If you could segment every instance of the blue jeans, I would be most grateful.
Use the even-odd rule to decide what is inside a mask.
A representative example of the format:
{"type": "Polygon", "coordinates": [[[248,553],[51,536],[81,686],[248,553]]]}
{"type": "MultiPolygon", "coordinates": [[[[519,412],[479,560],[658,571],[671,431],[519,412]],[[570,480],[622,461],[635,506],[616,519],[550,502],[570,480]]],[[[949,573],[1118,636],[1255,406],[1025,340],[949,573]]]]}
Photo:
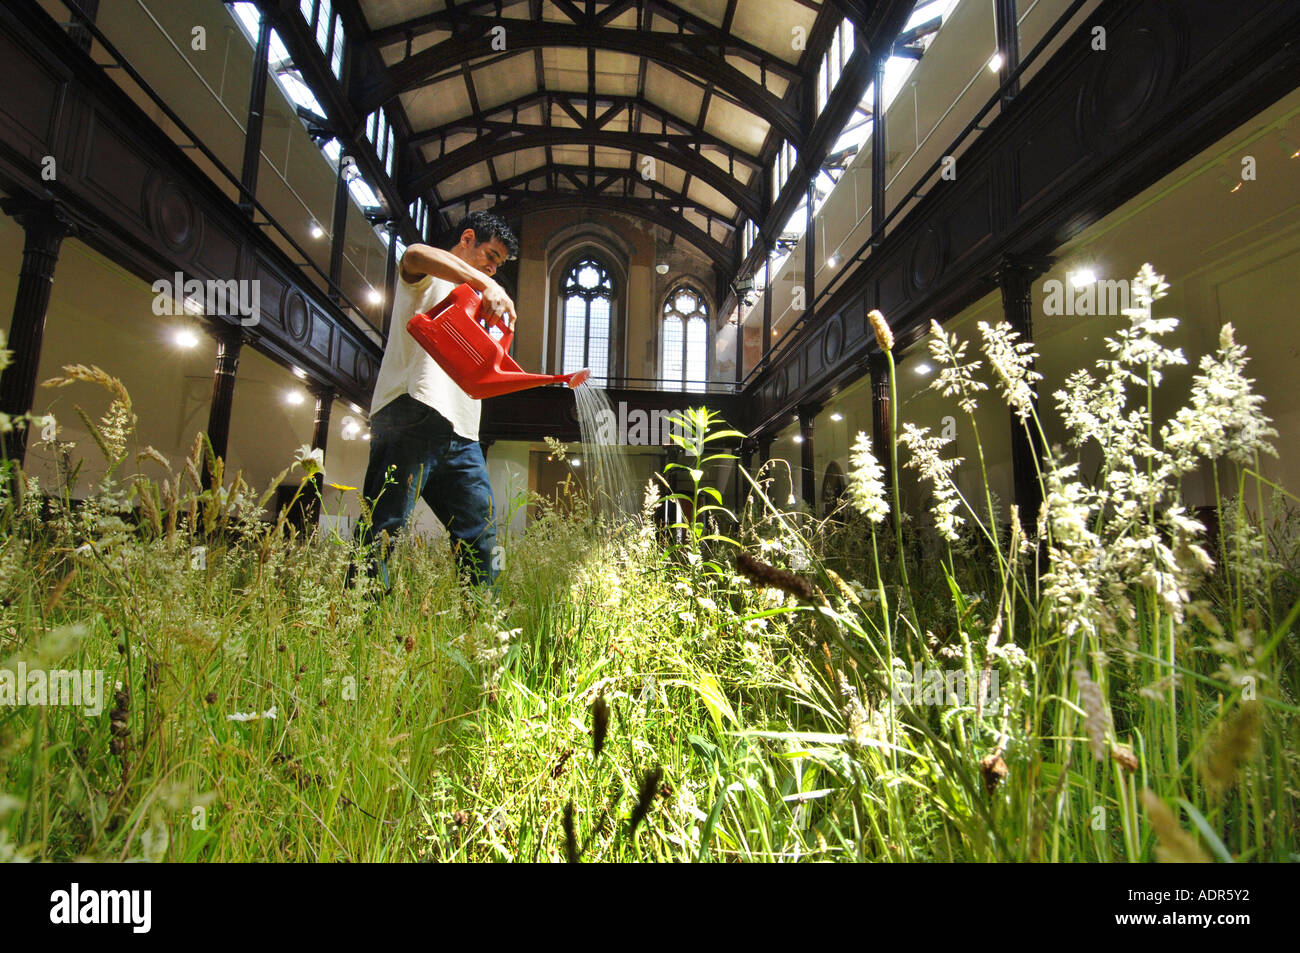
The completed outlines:
{"type": "Polygon", "coordinates": [[[370,455],[363,491],[372,509],[371,525],[358,527],[362,545],[378,544],[371,558],[371,566],[386,591],[391,588],[387,563],[388,552],[380,534],[386,530],[390,538],[405,529],[418,499],[423,498],[449,533],[458,568],[478,585],[495,586],[497,572],[492,555],[496,542],[492,492],[480,443],[460,437],[440,413],[405,393],[376,412],[371,421],[370,455]],[[395,483],[384,484],[388,471],[395,483]]]}

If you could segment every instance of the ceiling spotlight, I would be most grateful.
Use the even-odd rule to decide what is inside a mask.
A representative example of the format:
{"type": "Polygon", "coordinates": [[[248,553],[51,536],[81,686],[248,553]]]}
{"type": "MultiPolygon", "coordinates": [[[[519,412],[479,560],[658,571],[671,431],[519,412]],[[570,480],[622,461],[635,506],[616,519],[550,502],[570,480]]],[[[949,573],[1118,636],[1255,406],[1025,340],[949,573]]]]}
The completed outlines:
{"type": "Polygon", "coordinates": [[[177,346],[185,348],[195,348],[199,343],[199,337],[191,330],[183,328],[177,330],[174,334],[174,342],[177,346]]]}
{"type": "Polygon", "coordinates": [[[843,420],[843,416],[840,412],[835,412],[830,415],[831,421],[835,422],[839,422],[843,420]]]}
{"type": "Polygon", "coordinates": [[[1004,58],[1001,52],[996,52],[988,63],[988,67],[992,72],[997,72],[1001,69],[1004,62],[1004,58]]]}
{"type": "Polygon", "coordinates": [[[802,435],[794,435],[792,439],[795,444],[800,444],[804,441],[802,435]]]}
{"type": "Polygon", "coordinates": [[[367,294],[369,302],[376,305],[382,303],[384,299],[383,293],[374,287],[370,287],[367,294]]]}
{"type": "Polygon", "coordinates": [[[311,226],[310,232],[312,239],[320,239],[324,237],[325,233],[322,227],[314,221],[311,226]]]}
{"type": "Polygon", "coordinates": [[[1095,284],[1097,280],[1095,272],[1090,268],[1083,268],[1072,272],[1069,276],[1069,281],[1074,288],[1081,288],[1091,284],[1095,284]]]}
{"type": "Polygon", "coordinates": [[[927,363],[922,362],[916,366],[915,370],[917,374],[926,375],[931,373],[932,369],[927,363]]]}
{"type": "Polygon", "coordinates": [[[660,261],[655,267],[656,272],[661,275],[667,274],[671,267],[666,263],[660,261]]]}
{"type": "Polygon", "coordinates": [[[371,436],[370,432],[365,432],[362,437],[362,440],[367,441],[371,440],[371,436]]]}
{"type": "Polygon", "coordinates": [[[304,402],[305,397],[301,390],[291,390],[286,392],[284,398],[286,402],[291,405],[300,405],[304,402]]]}
{"type": "Polygon", "coordinates": [[[581,460],[576,458],[572,458],[569,460],[571,467],[581,467],[581,460]]]}
{"type": "Polygon", "coordinates": [[[838,255],[831,255],[828,259],[826,263],[828,267],[833,268],[837,267],[839,263],[838,255]]]}

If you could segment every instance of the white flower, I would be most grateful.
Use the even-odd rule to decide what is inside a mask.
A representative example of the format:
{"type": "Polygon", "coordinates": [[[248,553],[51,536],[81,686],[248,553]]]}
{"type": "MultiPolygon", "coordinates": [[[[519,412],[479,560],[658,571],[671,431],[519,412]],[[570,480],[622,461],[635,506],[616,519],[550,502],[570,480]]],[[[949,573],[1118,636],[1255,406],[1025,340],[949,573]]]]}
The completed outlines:
{"type": "Polygon", "coordinates": [[[236,712],[227,716],[227,721],[246,722],[263,719],[270,720],[275,720],[277,717],[277,708],[274,706],[260,714],[256,711],[247,713],[236,712]]]}
{"type": "Polygon", "coordinates": [[[958,405],[966,413],[973,414],[978,406],[974,394],[988,389],[986,383],[975,380],[974,373],[981,365],[981,361],[963,362],[968,343],[959,341],[955,335],[945,335],[940,325],[932,320],[931,324],[929,346],[930,352],[942,369],[938,377],[930,383],[931,388],[939,391],[945,396],[959,395],[958,405]]]}
{"type": "Polygon", "coordinates": [[[1001,385],[1004,398],[1019,417],[1023,420],[1027,419],[1033,410],[1035,395],[1033,384],[1042,379],[1042,375],[1031,369],[1037,355],[1034,351],[1032,342],[1016,342],[1019,335],[1008,322],[1003,321],[994,326],[982,321],[977,325],[984,339],[984,351],[1001,385]]]}
{"type": "Polygon", "coordinates": [[[303,468],[309,477],[324,472],[324,448],[313,448],[305,444],[298,448],[295,455],[295,463],[303,468]]]}
{"type": "Polygon", "coordinates": [[[851,469],[849,474],[848,493],[853,506],[875,523],[882,522],[890,512],[886,498],[883,468],[873,453],[870,440],[865,433],[860,431],[850,454],[851,469]]]}
{"type": "Polygon", "coordinates": [[[931,483],[934,500],[932,510],[937,530],[948,541],[955,542],[959,539],[957,528],[965,522],[956,512],[960,499],[958,491],[952,479],[952,472],[965,459],[960,457],[944,460],[938,452],[952,440],[940,436],[929,437],[929,428],[918,428],[910,422],[905,422],[900,440],[910,451],[911,457],[903,466],[918,470],[924,479],[931,483]]]}

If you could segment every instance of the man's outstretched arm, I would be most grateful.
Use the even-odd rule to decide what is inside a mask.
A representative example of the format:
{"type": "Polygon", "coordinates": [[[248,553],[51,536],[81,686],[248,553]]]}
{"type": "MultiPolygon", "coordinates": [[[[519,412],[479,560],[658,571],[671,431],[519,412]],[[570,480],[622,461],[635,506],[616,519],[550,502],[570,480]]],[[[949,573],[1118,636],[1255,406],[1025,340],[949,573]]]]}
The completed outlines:
{"type": "Polygon", "coordinates": [[[422,244],[413,244],[406,249],[400,264],[402,278],[409,283],[417,282],[426,275],[431,275],[457,285],[465,283],[481,293],[486,306],[490,313],[503,316],[512,330],[517,319],[514,303],[501,286],[490,276],[471,265],[450,251],[422,244]]]}

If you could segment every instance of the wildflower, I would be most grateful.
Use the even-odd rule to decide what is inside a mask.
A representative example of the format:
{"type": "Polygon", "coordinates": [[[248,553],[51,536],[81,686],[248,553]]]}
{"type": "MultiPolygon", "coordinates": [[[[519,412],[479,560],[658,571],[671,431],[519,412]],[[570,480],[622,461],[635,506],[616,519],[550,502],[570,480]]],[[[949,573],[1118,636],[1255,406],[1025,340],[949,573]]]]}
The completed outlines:
{"type": "Polygon", "coordinates": [[[883,314],[878,309],[872,309],[867,316],[876,338],[878,346],[884,351],[892,351],[894,344],[894,338],[891,330],[883,314]]]}
{"type": "Polygon", "coordinates": [[[236,712],[227,716],[227,721],[246,722],[263,719],[270,720],[276,720],[278,714],[277,708],[274,706],[260,714],[255,711],[247,713],[236,712]]]}
{"type": "Polygon", "coordinates": [[[1008,322],[1003,321],[994,326],[981,321],[978,327],[984,339],[984,351],[1001,385],[1004,398],[1021,420],[1027,420],[1033,409],[1036,396],[1032,385],[1043,378],[1031,368],[1036,355],[1032,342],[1016,342],[1019,335],[1008,322]]]}
{"type": "Polygon", "coordinates": [[[305,444],[298,448],[295,454],[295,464],[302,467],[308,478],[324,473],[324,448],[313,448],[305,444]]]}
{"type": "Polygon", "coordinates": [[[976,393],[987,390],[987,384],[975,379],[974,374],[981,366],[981,361],[964,362],[968,342],[961,341],[954,335],[945,335],[941,326],[932,319],[930,330],[929,351],[941,368],[939,376],[931,383],[930,387],[946,397],[957,395],[959,407],[968,414],[973,414],[977,408],[976,393]]]}
{"type": "Polygon", "coordinates": [[[872,451],[870,438],[860,430],[850,454],[851,469],[849,474],[848,491],[852,505],[874,523],[881,523],[889,513],[889,506],[886,500],[886,488],[883,478],[884,470],[872,451]]]}

